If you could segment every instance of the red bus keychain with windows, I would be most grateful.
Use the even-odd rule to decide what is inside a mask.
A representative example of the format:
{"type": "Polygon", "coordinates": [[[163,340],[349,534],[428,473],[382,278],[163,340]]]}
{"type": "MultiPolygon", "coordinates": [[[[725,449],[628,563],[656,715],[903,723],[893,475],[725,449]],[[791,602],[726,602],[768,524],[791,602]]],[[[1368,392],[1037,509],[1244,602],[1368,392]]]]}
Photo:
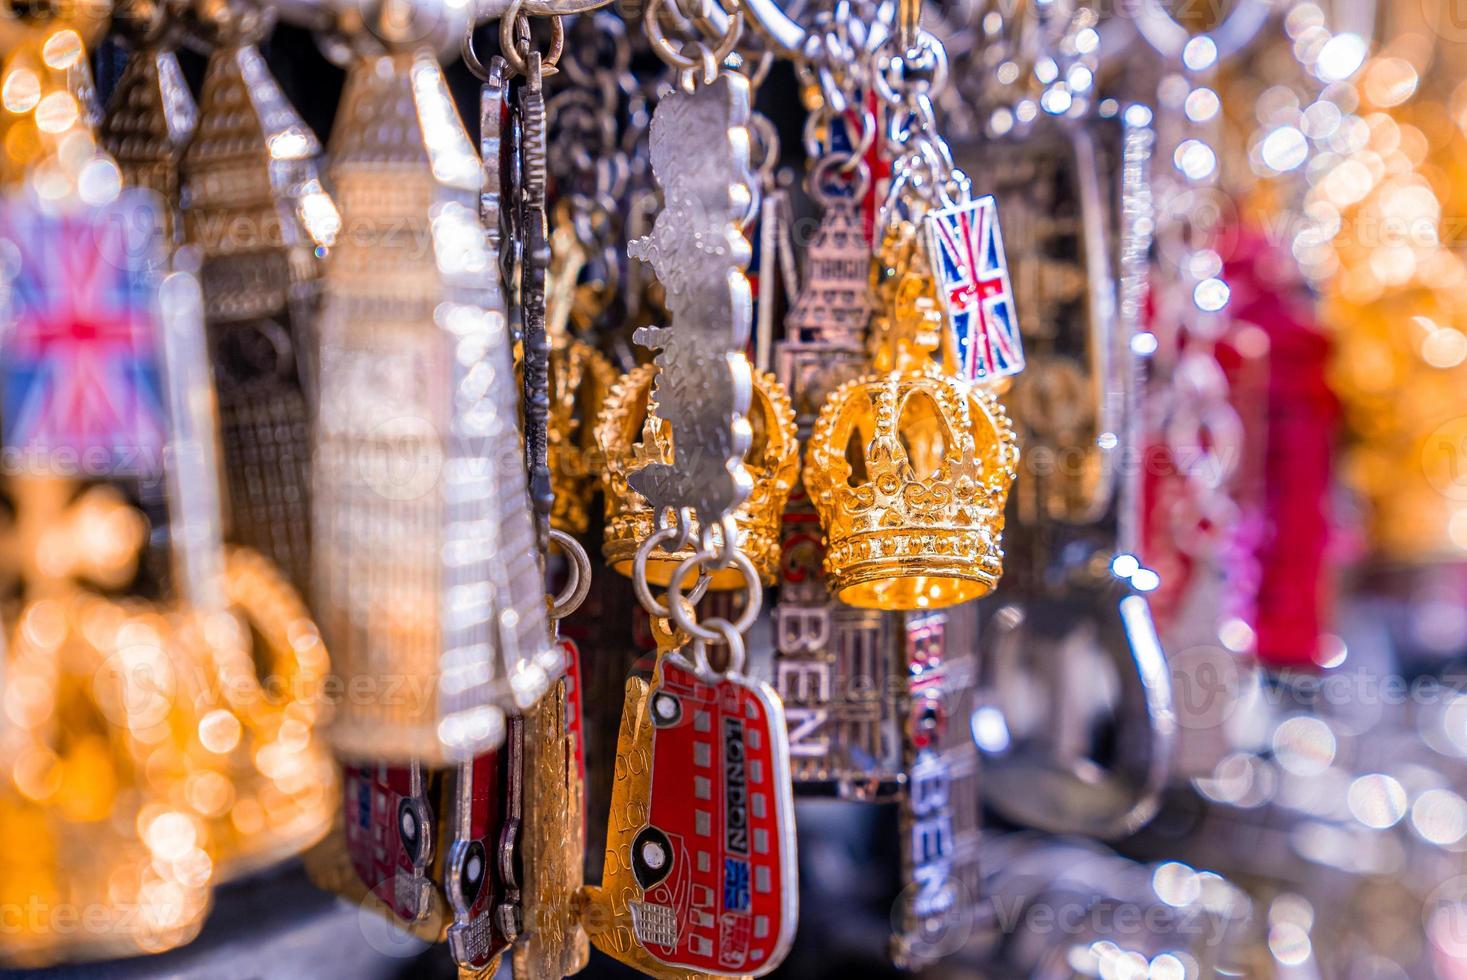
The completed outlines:
{"type": "MultiPolygon", "coordinates": [[[[633,563],[633,585],[658,634],[658,655],[651,682],[629,680],[619,736],[602,885],[585,890],[580,921],[594,944],[606,954],[654,977],[757,976],[773,971],[789,950],[797,919],[797,872],[788,740],[782,704],[772,688],[745,676],[743,635],[758,615],[764,589],[736,515],[754,493],[754,479],[743,464],[752,439],[752,371],[744,353],[750,335],[751,295],[745,272],[750,251],[742,220],[754,211],[758,187],[749,164],[749,83],[741,74],[717,68],[723,57],[693,38],[681,50],[655,41],[661,30],[656,3],[645,9],[645,24],[659,54],[679,72],[679,89],[660,99],[650,124],[649,156],[665,204],[648,234],[629,243],[628,254],[651,265],[665,290],[670,325],[637,329],[633,340],[655,352],[656,369],[644,437],[647,462],[627,475],[627,484],[657,516],[633,563]],[[735,621],[713,615],[699,623],[694,605],[716,574],[732,569],[744,578],[743,606],[735,621]],[[660,549],[658,562],[678,561],[666,587],[666,605],[651,593],[647,561],[660,549]],[[709,661],[708,645],[716,643],[726,655],[717,669],[709,661]],[[689,59],[685,52],[701,48],[707,57],[689,59]]],[[[735,17],[720,50],[733,50],[740,25],[735,17]]]]}
{"type": "Polygon", "coordinates": [[[432,878],[436,828],[428,773],[419,763],[404,766],[368,765],[346,767],[344,774],[344,846],[356,883],[339,875],[317,878],[320,885],[381,907],[414,933],[435,936],[441,927],[442,905],[432,878]]]}
{"type": "Polygon", "coordinates": [[[660,646],[652,682],[630,679],[619,738],[602,887],[589,889],[581,920],[601,951],[654,977],[760,976],[775,968],[788,951],[797,922],[797,876],[792,787],[782,706],[772,689],[737,672],[739,657],[730,658],[730,670],[721,674],[696,665],[665,620],[654,620],[660,646]]]}

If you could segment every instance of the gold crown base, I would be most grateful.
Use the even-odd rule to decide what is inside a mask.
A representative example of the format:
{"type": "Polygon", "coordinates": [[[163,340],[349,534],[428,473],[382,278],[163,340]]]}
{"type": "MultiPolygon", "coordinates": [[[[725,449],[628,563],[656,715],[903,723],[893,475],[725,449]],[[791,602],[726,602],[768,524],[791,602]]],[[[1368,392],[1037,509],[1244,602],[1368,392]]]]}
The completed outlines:
{"type": "Polygon", "coordinates": [[[829,589],[845,604],[859,608],[902,611],[940,609],[984,596],[995,588],[1002,572],[1002,556],[984,531],[907,533],[886,528],[833,542],[827,552],[824,565],[829,589]],[[938,541],[944,545],[939,553],[938,541]]]}
{"type": "MultiPolygon", "coordinates": [[[[636,553],[642,542],[652,534],[651,513],[647,511],[613,520],[607,524],[603,547],[605,561],[618,573],[629,578],[633,575],[636,553]]],[[[774,584],[779,563],[780,547],[777,524],[769,528],[750,529],[741,515],[737,515],[739,547],[751,560],[765,586],[774,584]]],[[[659,551],[650,556],[645,564],[648,585],[660,587],[667,586],[679,564],[693,555],[691,548],[671,553],[659,551]]],[[[729,591],[743,588],[745,584],[743,573],[735,566],[712,571],[708,587],[709,591],[729,591]]],[[[684,585],[691,587],[691,580],[684,585]]]]}

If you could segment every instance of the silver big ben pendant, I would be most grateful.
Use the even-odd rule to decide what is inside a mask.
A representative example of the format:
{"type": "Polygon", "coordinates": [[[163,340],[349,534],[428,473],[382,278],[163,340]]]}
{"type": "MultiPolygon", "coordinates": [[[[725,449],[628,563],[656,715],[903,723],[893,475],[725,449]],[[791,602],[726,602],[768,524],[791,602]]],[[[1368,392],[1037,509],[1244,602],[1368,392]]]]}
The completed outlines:
{"type": "Polygon", "coordinates": [[[350,69],[330,148],[330,176],[347,230],[328,261],[319,339],[321,383],[314,470],[317,611],[336,665],[349,684],[375,692],[373,697],[347,698],[337,716],[336,745],[347,756],[440,764],[466,761],[504,742],[507,709],[530,707],[563,669],[560,651],[552,646],[521,451],[509,329],[479,213],[480,165],[432,52],[423,49],[360,57],[350,69]],[[522,576],[535,582],[534,602],[515,603],[509,581],[522,576]]]}
{"type": "Polygon", "coordinates": [[[317,312],[321,259],[339,231],[340,219],[318,176],[319,143],[279,89],[253,39],[259,26],[229,25],[213,29],[218,45],[210,56],[204,81],[197,130],[180,163],[185,239],[201,249],[206,322],[218,396],[222,452],[227,482],[229,537],[269,556],[305,594],[310,586],[309,420],[311,325],[317,312]]]}

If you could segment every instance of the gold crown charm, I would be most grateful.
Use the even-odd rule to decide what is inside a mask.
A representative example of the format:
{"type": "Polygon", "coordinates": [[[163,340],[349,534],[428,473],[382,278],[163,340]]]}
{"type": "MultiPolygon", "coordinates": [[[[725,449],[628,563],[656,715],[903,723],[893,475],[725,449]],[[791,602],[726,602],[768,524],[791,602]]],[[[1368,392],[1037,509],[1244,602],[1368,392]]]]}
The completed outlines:
{"type": "Polygon", "coordinates": [[[598,478],[598,469],[590,464],[591,451],[594,447],[594,422],[617,375],[611,363],[596,349],[578,339],[558,338],[551,349],[548,368],[550,403],[548,422],[548,457],[554,501],[551,517],[551,526],[575,535],[583,534],[589,526],[591,501],[598,478]]]}
{"type": "Polygon", "coordinates": [[[1008,489],[1015,475],[1018,453],[1010,422],[994,395],[932,370],[868,376],[845,383],[828,401],[811,435],[804,479],[829,541],[824,564],[830,587],[844,603],[865,608],[898,609],[940,608],[983,595],[994,587],[1002,571],[1001,535],[1008,489]]]}
{"type": "Polygon", "coordinates": [[[847,382],[826,401],[810,437],[804,481],[828,539],[824,565],[829,585],[841,601],[857,607],[902,610],[943,608],[991,592],[1002,572],[1001,536],[1008,490],[1017,473],[1018,449],[1010,421],[992,389],[973,386],[940,370],[931,354],[944,344],[933,283],[911,226],[900,226],[886,239],[875,273],[883,314],[872,323],[877,373],[847,382]]]}
{"type": "MultiPolygon", "coordinates": [[[[605,458],[604,484],[606,519],[603,555],[619,573],[631,576],[637,549],[654,531],[654,514],[643,496],[630,488],[626,477],[650,461],[672,461],[671,426],[649,413],[649,398],[657,367],[648,363],[626,374],[613,386],[596,425],[596,440],[605,458]]],[[[741,551],[748,555],[766,584],[772,584],[779,564],[781,518],[798,472],[799,450],[794,410],[784,388],[771,373],[755,374],[749,421],[754,435],[744,463],[753,479],[753,491],[735,513],[741,551]]],[[[657,554],[647,561],[647,580],[652,585],[666,585],[677,565],[693,553],[689,551],[657,554]]],[[[741,588],[745,580],[736,566],[712,572],[711,590],[741,588]]]]}

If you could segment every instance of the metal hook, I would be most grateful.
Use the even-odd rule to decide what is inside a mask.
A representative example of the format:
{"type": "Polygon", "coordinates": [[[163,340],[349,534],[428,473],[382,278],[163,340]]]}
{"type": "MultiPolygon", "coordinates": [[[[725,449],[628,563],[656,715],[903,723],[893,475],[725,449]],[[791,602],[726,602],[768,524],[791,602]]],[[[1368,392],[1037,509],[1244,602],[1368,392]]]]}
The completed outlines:
{"type": "Polygon", "coordinates": [[[566,587],[553,599],[550,617],[556,620],[564,619],[576,611],[583,603],[589,592],[592,573],[590,560],[583,546],[571,535],[561,530],[552,528],[550,532],[550,540],[559,546],[569,560],[570,574],[566,587]]]}

